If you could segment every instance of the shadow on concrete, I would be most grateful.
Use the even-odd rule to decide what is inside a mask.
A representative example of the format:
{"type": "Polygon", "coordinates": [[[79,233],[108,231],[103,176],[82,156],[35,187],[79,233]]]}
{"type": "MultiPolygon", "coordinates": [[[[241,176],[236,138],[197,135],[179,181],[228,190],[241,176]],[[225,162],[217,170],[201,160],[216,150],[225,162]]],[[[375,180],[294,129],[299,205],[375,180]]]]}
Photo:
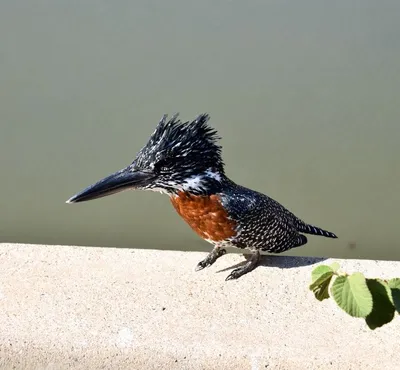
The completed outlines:
{"type": "MultiPolygon", "coordinates": [[[[285,256],[263,255],[260,262],[259,266],[256,268],[265,267],[275,267],[287,269],[313,265],[317,263],[322,262],[328,258],[314,257],[305,257],[285,256]]],[[[239,263],[223,269],[217,271],[218,273],[228,271],[245,265],[247,260],[251,256],[248,254],[242,254],[245,260],[239,263]]]]}

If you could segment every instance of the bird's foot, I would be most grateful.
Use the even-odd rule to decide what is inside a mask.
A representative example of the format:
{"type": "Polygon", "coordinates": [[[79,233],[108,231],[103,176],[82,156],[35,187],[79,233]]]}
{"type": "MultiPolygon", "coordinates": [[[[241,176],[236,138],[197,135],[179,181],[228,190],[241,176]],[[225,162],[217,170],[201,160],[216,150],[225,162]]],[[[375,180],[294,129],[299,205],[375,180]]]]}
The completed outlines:
{"type": "Polygon", "coordinates": [[[222,248],[218,247],[214,247],[212,251],[208,254],[206,258],[198,263],[196,267],[195,271],[198,271],[210,266],[220,257],[226,254],[226,250],[222,248]]]}
{"type": "Polygon", "coordinates": [[[235,280],[248,273],[255,269],[258,265],[260,261],[261,257],[261,255],[259,251],[255,251],[251,256],[248,262],[242,267],[237,268],[233,270],[232,271],[227,277],[225,280],[227,281],[230,280],[235,280]]]}

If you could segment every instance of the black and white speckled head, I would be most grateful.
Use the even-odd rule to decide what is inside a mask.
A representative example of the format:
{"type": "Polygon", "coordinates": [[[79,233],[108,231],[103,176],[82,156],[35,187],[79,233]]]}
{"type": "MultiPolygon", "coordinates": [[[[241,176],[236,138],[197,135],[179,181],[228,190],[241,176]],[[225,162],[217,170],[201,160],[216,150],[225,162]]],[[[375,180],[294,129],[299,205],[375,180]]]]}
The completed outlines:
{"type": "Polygon", "coordinates": [[[208,114],[201,114],[195,120],[188,122],[181,122],[175,114],[169,121],[167,115],[163,116],[147,143],[138,153],[133,162],[127,167],[105,178],[85,189],[71,198],[66,202],[73,203],[99,198],[128,189],[140,189],[158,191],[172,195],[180,191],[185,191],[195,194],[203,194],[215,191],[225,179],[224,170],[224,164],[221,157],[221,147],[216,143],[219,139],[216,131],[208,125],[209,118],[208,114]]]}
{"type": "Polygon", "coordinates": [[[200,192],[207,184],[219,179],[224,173],[224,166],[221,156],[221,148],[217,143],[219,137],[216,131],[208,125],[209,118],[208,114],[201,114],[194,120],[190,122],[181,122],[175,114],[170,120],[165,114],[161,119],[146,145],[140,150],[132,164],[134,169],[154,172],[156,177],[152,183],[147,185],[147,189],[169,192],[173,192],[177,190],[186,190],[196,192],[200,192]]]}

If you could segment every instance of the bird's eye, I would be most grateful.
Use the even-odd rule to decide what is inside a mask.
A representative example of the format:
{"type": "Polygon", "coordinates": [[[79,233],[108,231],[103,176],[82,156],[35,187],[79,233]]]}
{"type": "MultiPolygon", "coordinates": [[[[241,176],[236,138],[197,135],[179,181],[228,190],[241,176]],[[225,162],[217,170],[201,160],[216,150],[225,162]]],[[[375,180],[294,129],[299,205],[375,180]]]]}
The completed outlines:
{"type": "Polygon", "coordinates": [[[155,165],[155,169],[158,171],[166,171],[168,169],[167,166],[167,161],[166,159],[162,159],[158,161],[155,165]]]}
{"type": "Polygon", "coordinates": [[[174,157],[168,157],[160,159],[157,163],[156,163],[154,167],[156,171],[165,172],[170,172],[179,165],[179,163],[178,158],[174,157]]]}

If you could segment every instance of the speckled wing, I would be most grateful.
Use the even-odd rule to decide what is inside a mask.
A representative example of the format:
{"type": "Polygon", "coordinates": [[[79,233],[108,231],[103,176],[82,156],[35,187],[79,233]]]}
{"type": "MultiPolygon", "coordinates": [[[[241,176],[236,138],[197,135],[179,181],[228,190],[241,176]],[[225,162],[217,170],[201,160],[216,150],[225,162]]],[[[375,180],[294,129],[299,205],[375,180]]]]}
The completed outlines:
{"type": "Polygon", "coordinates": [[[279,253],[304,244],[308,241],[305,236],[298,233],[296,225],[300,220],[276,201],[260,193],[241,187],[233,189],[227,193],[221,194],[221,200],[231,219],[237,223],[237,235],[230,240],[232,244],[240,248],[259,249],[273,253],[279,253]]]}

